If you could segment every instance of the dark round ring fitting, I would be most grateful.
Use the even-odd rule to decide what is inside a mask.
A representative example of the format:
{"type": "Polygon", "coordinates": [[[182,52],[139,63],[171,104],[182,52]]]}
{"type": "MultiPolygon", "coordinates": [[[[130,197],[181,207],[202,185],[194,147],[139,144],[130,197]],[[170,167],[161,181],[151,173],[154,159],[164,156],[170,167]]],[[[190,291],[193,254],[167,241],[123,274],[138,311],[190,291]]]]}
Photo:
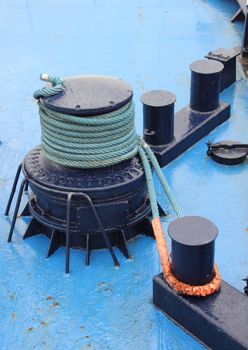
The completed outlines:
{"type": "Polygon", "coordinates": [[[247,158],[247,149],[241,148],[225,148],[225,146],[239,145],[241,143],[240,142],[229,140],[225,140],[212,145],[217,148],[212,150],[211,151],[210,155],[213,160],[220,164],[225,165],[237,165],[243,163],[247,158]]]}

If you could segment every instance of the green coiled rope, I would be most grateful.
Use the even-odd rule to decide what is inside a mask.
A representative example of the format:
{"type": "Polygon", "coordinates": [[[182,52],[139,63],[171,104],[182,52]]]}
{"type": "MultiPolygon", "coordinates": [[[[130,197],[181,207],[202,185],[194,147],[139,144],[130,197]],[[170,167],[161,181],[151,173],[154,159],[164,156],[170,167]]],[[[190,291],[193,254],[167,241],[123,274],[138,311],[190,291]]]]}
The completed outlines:
{"type": "Polygon", "coordinates": [[[110,166],[131,158],[138,152],[137,138],[134,127],[134,104],[131,102],[114,112],[98,116],[82,117],[60,113],[46,108],[39,102],[39,107],[42,135],[42,146],[45,153],[48,158],[53,161],[64,166],[79,168],[97,168],[110,166]]]}
{"type": "MultiPolygon", "coordinates": [[[[42,148],[47,158],[58,164],[69,167],[90,169],[110,166],[121,162],[130,159],[137,154],[140,156],[145,172],[153,219],[159,217],[159,213],[156,194],[149,159],[155,171],[172,207],[178,216],[182,216],[182,213],[158,163],[150,147],[136,134],[134,121],[135,119],[135,108],[133,100],[118,110],[103,115],[82,117],[60,113],[47,108],[38,101],[42,135],[42,148]]],[[[41,76],[41,79],[50,82],[52,86],[37,90],[33,96],[37,99],[54,95],[60,93],[63,88],[63,81],[59,78],[54,78],[46,74],[41,76]]]]}

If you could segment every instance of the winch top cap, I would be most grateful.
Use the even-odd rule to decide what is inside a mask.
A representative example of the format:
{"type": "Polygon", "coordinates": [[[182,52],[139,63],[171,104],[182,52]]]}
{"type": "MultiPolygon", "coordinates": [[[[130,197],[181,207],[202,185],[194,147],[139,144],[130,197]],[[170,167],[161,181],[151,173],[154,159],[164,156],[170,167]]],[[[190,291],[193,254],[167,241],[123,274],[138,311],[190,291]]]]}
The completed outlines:
{"type": "MultiPolygon", "coordinates": [[[[63,78],[63,88],[61,93],[52,96],[40,98],[41,103],[46,107],[61,113],[82,116],[87,116],[109,113],[120,108],[132,100],[133,94],[132,87],[125,81],[115,77],[92,75],[82,75],[71,77],[63,78]]],[[[47,87],[52,86],[48,82],[47,87]]]]}

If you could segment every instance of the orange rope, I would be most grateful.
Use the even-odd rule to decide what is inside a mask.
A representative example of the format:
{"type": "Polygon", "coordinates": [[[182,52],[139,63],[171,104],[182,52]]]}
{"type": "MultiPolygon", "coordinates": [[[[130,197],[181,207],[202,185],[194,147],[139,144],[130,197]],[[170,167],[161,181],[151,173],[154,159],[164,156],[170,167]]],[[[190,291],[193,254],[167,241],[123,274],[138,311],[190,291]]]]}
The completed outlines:
{"type": "Polygon", "coordinates": [[[216,265],[214,267],[214,277],[212,281],[205,285],[197,286],[190,285],[179,281],[172,273],[171,268],[168,251],[163,230],[160,220],[160,218],[154,218],[152,222],[153,229],[156,240],[162,268],[164,278],[170,286],[173,289],[179,294],[183,294],[191,296],[200,296],[204,297],[210,295],[214,293],[220,289],[221,279],[218,269],[216,265]]]}

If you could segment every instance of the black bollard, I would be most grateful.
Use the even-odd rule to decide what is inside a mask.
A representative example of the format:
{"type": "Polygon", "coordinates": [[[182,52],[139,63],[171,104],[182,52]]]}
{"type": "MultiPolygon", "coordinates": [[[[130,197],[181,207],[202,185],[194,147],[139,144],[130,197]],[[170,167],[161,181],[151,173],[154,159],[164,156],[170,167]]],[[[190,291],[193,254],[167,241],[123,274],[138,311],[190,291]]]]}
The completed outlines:
{"type": "MultiPolygon", "coordinates": [[[[150,91],[144,94],[141,98],[143,105],[143,135],[144,139],[151,147],[159,163],[162,167],[168,164],[188,149],[199,140],[225,121],[230,117],[230,105],[219,101],[221,75],[222,77],[222,88],[228,87],[235,79],[235,58],[236,52],[232,54],[233,61],[226,62],[226,72],[222,74],[224,65],[216,59],[207,59],[194,62],[190,65],[191,71],[191,88],[190,105],[180,110],[174,115],[174,105],[176,98],[172,93],[161,90],[150,91]]],[[[219,51],[211,54],[215,57],[220,57],[221,53],[219,51]]]]}
{"type": "Polygon", "coordinates": [[[154,91],[149,91],[141,96],[141,101],[143,104],[143,135],[144,139],[149,145],[158,146],[164,145],[168,144],[172,142],[174,138],[174,104],[176,100],[175,95],[168,91],[158,90],[152,90],[154,91]]]}
{"type": "MultiPolygon", "coordinates": [[[[248,309],[247,297],[224,281],[222,280],[220,290],[207,297],[191,296],[176,293],[169,285],[165,279],[162,273],[153,278],[153,303],[157,307],[184,329],[198,339],[210,349],[215,350],[225,349],[240,350],[248,350],[248,325],[247,321],[248,309]]],[[[169,233],[172,239],[172,262],[174,275],[182,282],[193,285],[203,285],[211,281],[213,276],[214,262],[214,242],[218,231],[215,225],[210,221],[202,217],[194,216],[188,216],[177,219],[169,225],[169,233]]]]}
{"type": "Polygon", "coordinates": [[[171,253],[172,263],[172,272],[179,281],[192,285],[203,285],[208,283],[213,279],[214,267],[214,254],[215,240],[218,233],[218,229],[212,222],[205,218],[197,216],[186,216],[176,220],[169,225],[168,231],[172,241],[172,249],[171,253]]]}
{"type": "Polygon", "coordinates": [[[214,60],[209,60],[205,59],[203,60],[195,61],[190,65],[191,73],[191,80],[190,103],[190,109],[200,112],[209,112],[214,110],[219,107],[219,100],[221,71],[223,70],[224,66],[222,63],[214,60]]]}
{"type": "Polygon", "coordinates": [[[222,48],[212,51],[209,52],[205,57],[205,58],[218,61],[222,63],[224,65],[224,69],[221,73],[221,84],[220,90],[221,92],[225,89],[229,87],[231,85],[236,82],[236,58],[240,53],[240,47],[234,47],[236,48],[228,49],[222,48]]]}

